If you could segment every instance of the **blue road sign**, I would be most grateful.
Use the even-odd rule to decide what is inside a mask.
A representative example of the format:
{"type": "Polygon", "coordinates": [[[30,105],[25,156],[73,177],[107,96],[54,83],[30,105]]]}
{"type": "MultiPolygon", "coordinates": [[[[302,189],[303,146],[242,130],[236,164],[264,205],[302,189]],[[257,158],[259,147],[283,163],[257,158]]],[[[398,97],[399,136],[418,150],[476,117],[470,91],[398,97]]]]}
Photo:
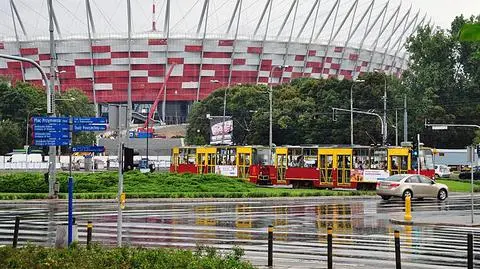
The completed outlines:
{"type": "Polygon", "coordinates": [[[91,152],[100,153],[105,151],[105,150],[104,146],[74,146],[70,149],[72,149],[72,152],[91,152]]]}
{"type": "Polygon", "coordinates": [[[108,119],[99,117],[100,118],[92,117],[74,117],[73,119],[73,123],[74,125],[79,124],[84,124],[82,125],[89,124],[106,124],[108,119]]]}
{"type": "Polygon", "coordinates": [[[71,129],[70,128],[68,124],[51,124],[45,125],[41,124],[43,125],[33,125],[33,128],[34,132],[67,132],[71,129]]]}
{"type": "Polygon", "coordinates": [[[36,139],[70,139],[70,135],[69,132],[34,132],[33,134],[33,138],[36,139]]]}
{"type": "Polygon", "coordinates": [[[50,139],[34,139],[33,144],[37,146],[66,146],[70,144],[70,139],[59,139],[54,138],[50,139]]]}
{"type": "Polygon", "coordinates": [[[90,125],[86,124],[88,125],[73,125],[73,131],[76,132],[87,131],[92,132],[101,131],[105,131],[107,127],[106,125],[90,125]]]}
{"type": "Polygon", "coordinates": [[[68,118],[70,117],[34,117],[32,118],[34,126],[35,125],[39,125],[56,124],[69,124],[70,119],[68,118]]]}

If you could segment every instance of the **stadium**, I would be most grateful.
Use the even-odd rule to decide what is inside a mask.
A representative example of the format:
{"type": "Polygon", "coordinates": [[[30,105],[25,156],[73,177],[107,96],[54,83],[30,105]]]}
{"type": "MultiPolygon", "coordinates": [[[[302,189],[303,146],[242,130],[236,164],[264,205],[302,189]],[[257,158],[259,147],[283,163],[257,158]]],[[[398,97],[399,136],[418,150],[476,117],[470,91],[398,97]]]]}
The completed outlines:
{"type": "MultiPolygon", "coordinates": [[[[364,72],[378,70],[398,77],[407,68],[408,56],[403,44],[418,26],[429,23],[423,13],[400,1],[340,0],[191,0],[174,1],[168,0],[84,0],[45,0],[39,1],[11,0],[0,3],[0,54],[16,55],[29,58],[39,63],[49,74],[51,57],[55,66],[55,89],[60,92],[70,88],[82,89],[101,112],[105,112],[107,103],[127,103],[130,91],[134,111],[139,114],[145,113],[156,99],[159,103],[156,118],[168,124],[185,122],[192,103],[206,97],[217,88],[241,84],[279,84],[301,77],[355,79],[364,72]],[[50,52],[49,19],[51,17],[54,31],[53,56],[50,52]]],[[[0,59],[0,76],[42,85],[41,74],[30,64],[0,59]]]]}

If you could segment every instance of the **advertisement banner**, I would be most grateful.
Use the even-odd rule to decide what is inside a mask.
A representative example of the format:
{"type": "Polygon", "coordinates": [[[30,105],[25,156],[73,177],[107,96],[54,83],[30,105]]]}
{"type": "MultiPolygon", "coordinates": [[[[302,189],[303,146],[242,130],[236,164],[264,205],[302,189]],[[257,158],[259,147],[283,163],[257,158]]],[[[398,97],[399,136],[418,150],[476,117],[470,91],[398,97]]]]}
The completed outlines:
{"type": "Polygon", "coordinates": [[[211,134],[210,139],[210,144],[221,144],[230,145],[232,144],[233,126],[233,120],[229,117],[225,117],[225,122],[223,122],[223,117],[216,117],[210,119],[211,134]]]}
{"type": "Polygon", "coordinates": [[[216,165],[215,168],[215,173],[218,174],[225,176],[233,177],[237,177],[238,173],[238,170],[236,166],[234,165],[216,165]]]}
{"type": "Polygon", "coordinates": [[[389,172],[385,170],[364,170],[363,175],[363,180],[366,181],[372,181],[383,180],[388,177],[390,176],[389,172]]]}
{"type": "Polygon", "coordinates": [[[351,181],[364,182],[376,182],[379,180],[383,180],[388,177],[390,176],[389,172],[385,170],[378,170],[368,169],[364,170],[358,169],[352,169],[351,172],[351,181]]]}

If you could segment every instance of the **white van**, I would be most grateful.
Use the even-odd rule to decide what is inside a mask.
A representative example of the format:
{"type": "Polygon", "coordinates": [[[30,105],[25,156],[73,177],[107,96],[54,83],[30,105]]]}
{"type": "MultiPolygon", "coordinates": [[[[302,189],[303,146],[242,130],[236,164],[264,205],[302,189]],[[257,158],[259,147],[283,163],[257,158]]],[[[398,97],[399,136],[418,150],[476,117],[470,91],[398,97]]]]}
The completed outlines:
{"type": "Polygon", "coordinates": [[[439,165],[435,165],[435,178],[449,178],[451,174],[450,168],[446,165],[440,164],[439,165]]]}

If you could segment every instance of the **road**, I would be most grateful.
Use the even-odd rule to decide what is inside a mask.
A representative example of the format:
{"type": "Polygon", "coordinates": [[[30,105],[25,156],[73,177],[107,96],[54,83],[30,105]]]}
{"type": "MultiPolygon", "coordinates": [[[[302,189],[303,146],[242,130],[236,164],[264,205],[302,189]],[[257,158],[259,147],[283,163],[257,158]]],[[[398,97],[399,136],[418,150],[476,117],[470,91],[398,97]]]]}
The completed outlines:
{"type": "MultiPolygon", "coordinates": [[[[124,216],[123,242],[134,246],[194,248],[198,245],[207,245],[222,249],[230,249],[236,245],[244,248],[247,259],[260,268],[265,267],[267,260],[266,230],[269,224],[275,225],[274,260],[275,268],[326,268],[326,230],[328,225],[333,225],[334,237],[333,242],[334,268],[394,268],[394,248],[393,231],[397,229],[401,231],[402,268],[466,268],[466,233],[474,232],[476,246],[480,243],[480,228],[465,228],[441,226],[403,226],[390,224],[389,218],[403,213],[403,202],[399,200],[385,202],[378,198],[341,198],[321,197],[319,198],[248,199],[240,200],[198,201],[144,200],[128,201],[124,216]]],[[[24,245],[28,241],[38,244],[51,246],[54,242],[56,225],[66,222],[66,201],[36,201],[14,202],[2,201],[0,205],[0,244],[12,244],[14,215],[22,216],[19,244],[24,245]]],[[[83,200],[75,202],[75,214],[79,229],[80,244],[84,244],[86,239],[86,222],[90,220],[94,223],[93,241],[114,246],[116,239],[116,204],[112,201],[83,200]]],[[[469,215],[470,201],[468,196],[451,196],[444,203],[433,200],[413,201],[413,215],[438,216],[445,218],[469,215]]],[[[476,208],[480,209],[480,195],[475,200],[476,208]]],[[[476,259],[475,265],[480,267],[480,260],[476,259]]]]}

